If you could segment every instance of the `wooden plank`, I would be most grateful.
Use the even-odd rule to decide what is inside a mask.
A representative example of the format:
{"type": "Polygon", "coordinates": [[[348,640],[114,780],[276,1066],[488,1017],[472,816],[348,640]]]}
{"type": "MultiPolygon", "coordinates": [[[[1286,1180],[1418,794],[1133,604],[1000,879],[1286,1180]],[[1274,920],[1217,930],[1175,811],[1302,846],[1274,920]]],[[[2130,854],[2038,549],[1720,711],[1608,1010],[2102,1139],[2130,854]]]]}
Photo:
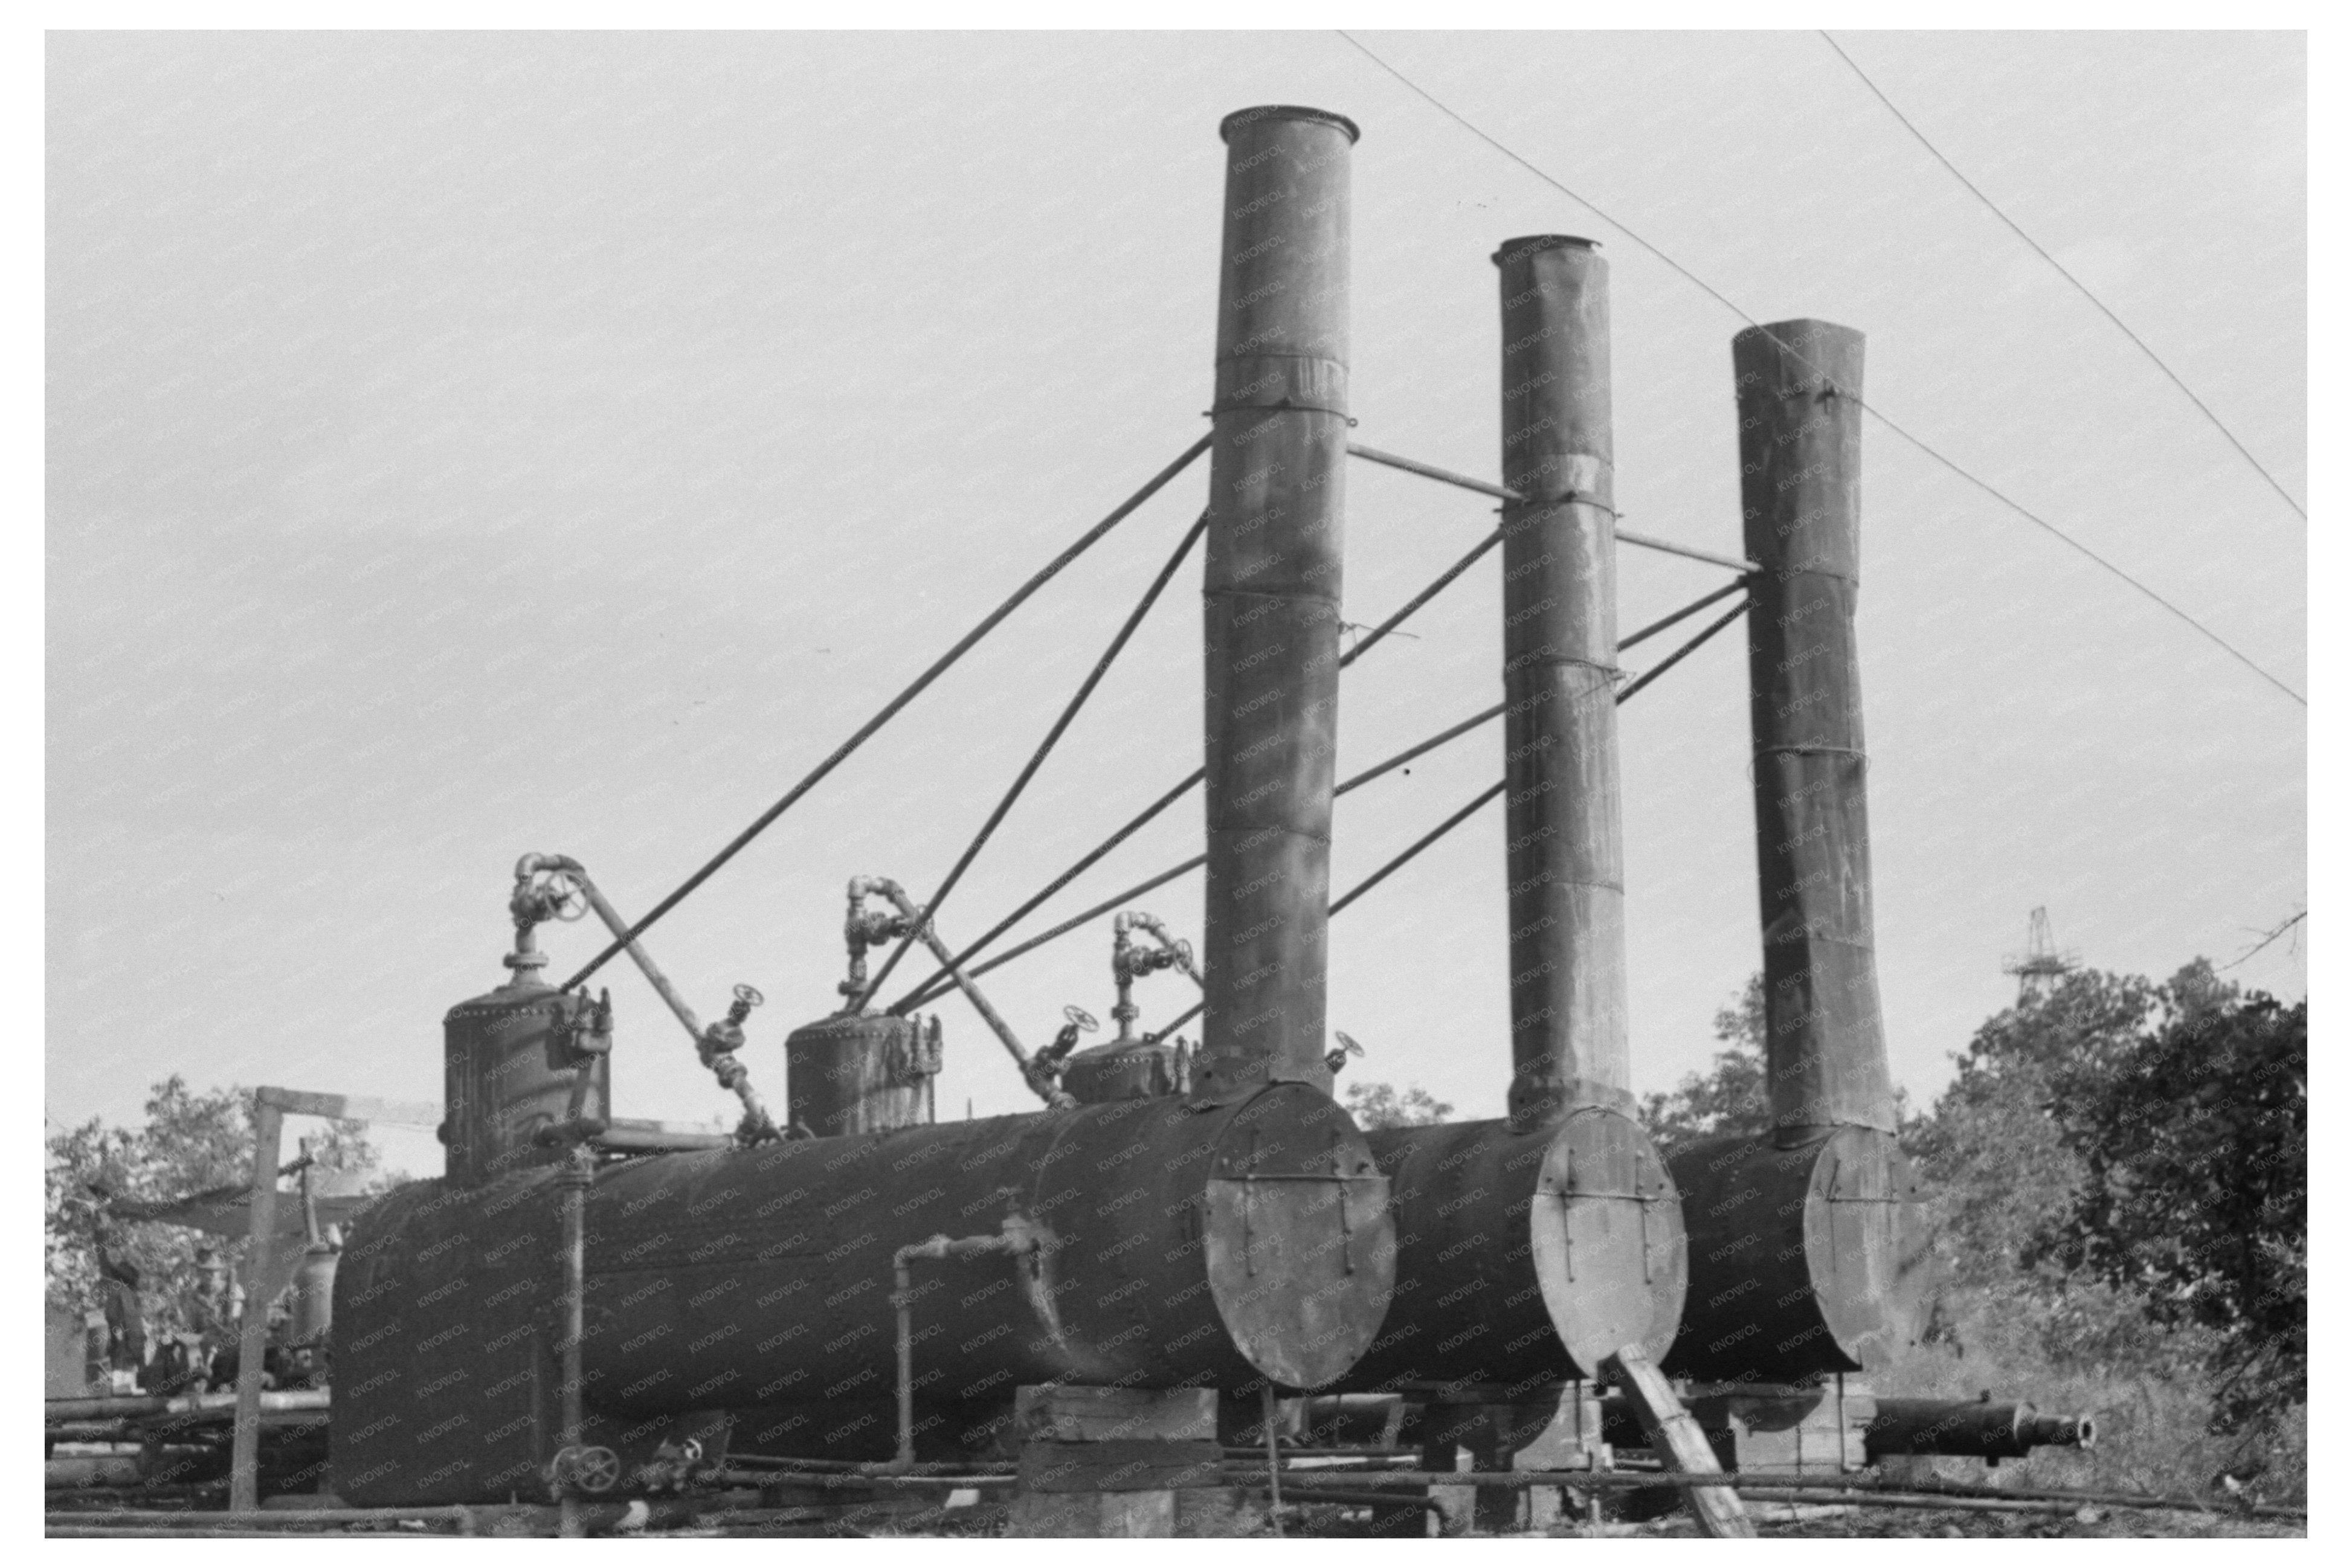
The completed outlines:
{"type": "MultiPolygon", "coordinates": [[[[1721,1468],[1703,1432],[1681,1404],[1666,1379],[1638,1343],[1625,1346],[1603,1361],[1603,1369],[1623,1388],[1653,1448],[1667,1469],[1691,1475],[1720,1475],[1721,1468]]],[[[1755,1538],[1756,1531],[1737,1491],[1728,1487],[1693,1487],[1688,1493],[1690,1508],[1702,1534],[1713,1538],[1755,1538]]]]}
{"type": "Polygon", "coordinates": [[[264,1287],[263,1268],[275,1230],[277,1187],[282,1134],[282,1109],[265,1090],[257,1092],[254,1116],[256,1133],[247,1261],[248,1285],[245,1294],[240,1330],[240,1355],[232,1448],[230,1511],[255,1510],[257,1502],[257,1460],[269,1298],[264,1287]]]}
{"type": "Polygon", "coordinates": [[[444,1118],[441,1107],[428,1103],[395,1101],[369,1097],[264,1087],[256,1091],[257,1103],[285,1113],[306,1114],[338,1119],[437,1127],[444,1118]]]}

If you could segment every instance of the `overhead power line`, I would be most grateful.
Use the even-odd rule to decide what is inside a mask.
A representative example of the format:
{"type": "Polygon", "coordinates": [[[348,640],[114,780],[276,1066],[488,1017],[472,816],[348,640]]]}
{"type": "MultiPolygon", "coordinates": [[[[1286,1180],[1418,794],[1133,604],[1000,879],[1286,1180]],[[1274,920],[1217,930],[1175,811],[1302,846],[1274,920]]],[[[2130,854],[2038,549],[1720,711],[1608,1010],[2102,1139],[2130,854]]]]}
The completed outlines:
{"type": "MultiPolygon", "coordinates": [[[[1928,457],[2089,559],[2189,626],[2299,705],[2307,706],[2307,700],[2200,621],[2116,565],[1927,444],[1881,410],[1857,397],[1853,400],[1888,430],[1928,457]]],[[[1586,197],[1575,192],[1432,94],[1344,29],[1335,29],[1339,36],[1423,100],[1512,162],[1588,210],[1756,329],[1765,331],[1792,361],[1820,370],[1725,294],[1586,197]]]]}
{"type": "Polygon", "coordinates": [[[1956,166],[1892,100],[1826,29],[1819,29],[1820,36],[1914,139],[1995,216],[2111,321],[2164,374],[2299,517],[2308,520],[2306,509],[2168,364],[2103,300],[2009,215],[1956,166]]]}

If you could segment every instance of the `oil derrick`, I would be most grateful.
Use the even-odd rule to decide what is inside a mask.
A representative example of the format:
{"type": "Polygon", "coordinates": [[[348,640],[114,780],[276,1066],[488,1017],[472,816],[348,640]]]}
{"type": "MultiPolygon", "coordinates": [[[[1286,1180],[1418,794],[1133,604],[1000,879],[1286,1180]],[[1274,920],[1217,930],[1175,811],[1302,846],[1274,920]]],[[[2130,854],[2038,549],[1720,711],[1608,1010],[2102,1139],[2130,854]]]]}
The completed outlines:
{"type": "Polygon", "coordinates": [[[2018,1006],[2022,1007],[2046,997],[2063,977],[2080,967],[2078,954],[2071,950],[2061,952],[2055,949],[2045,906],[2036,906],[2030,915],[2028,946],[2024,953],[2009,955],[2002,965],[2003,973],[2019,977],[2018,1006]]]}

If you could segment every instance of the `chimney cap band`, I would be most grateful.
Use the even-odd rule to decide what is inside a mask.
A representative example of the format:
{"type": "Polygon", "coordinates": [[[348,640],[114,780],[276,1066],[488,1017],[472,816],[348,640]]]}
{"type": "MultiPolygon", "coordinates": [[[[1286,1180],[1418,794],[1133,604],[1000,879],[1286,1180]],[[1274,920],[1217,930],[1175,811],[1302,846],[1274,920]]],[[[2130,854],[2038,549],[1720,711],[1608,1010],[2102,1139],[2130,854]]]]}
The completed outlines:
{"type": "Polygon", "coordinates": [[[1595,251],[1601,248],[1601,242],[1584,236],[1559,235],[1540,235],[1507,239],[1490,259],[1496,266],[1503,267],[1545,250],[1570,248],[1595,251]]]}
{"type": "Polygon", "coordinates": [[[1268,105],[1244,109],[1231,113],[1220,122],[1220,137],[1230,144],[1234,129],[1260,120],[1272,119],[1302,120],[1328,124],[1342,130],[1352,145],[1360,139],[1360,132],[1357,124],[1346,116],[1315,108],[1291,105],[1268,105]]]}

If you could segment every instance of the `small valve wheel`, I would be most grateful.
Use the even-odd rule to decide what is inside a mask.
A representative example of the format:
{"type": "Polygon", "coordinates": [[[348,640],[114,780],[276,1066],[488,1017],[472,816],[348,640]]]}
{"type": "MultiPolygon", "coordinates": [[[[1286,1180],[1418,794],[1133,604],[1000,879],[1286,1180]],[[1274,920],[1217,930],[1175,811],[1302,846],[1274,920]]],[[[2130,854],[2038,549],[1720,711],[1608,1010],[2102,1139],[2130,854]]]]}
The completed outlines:
{"type": "Polygon", "coordinates": [[[1064,1012],[1065,1019],[1082,1032],[1095,1032],[1101,1027],[1093,1015],[1076,1004],[1065,1006],[1064,1012]]]}
{"type": "Polygon", "coordinates": [[[583,1493],[600,1494],[609,1491],[617,1484],[622,1470],[619,1458],[612,1449],[599,1446],[569,1447],[558,1452],[551,1465],[558,1486],[583,1493]]]}
{"type": "Polygon", "coordinates": [[[559,868],[542,867],[530,873],[518,894],[518,904],[527,898],[541,918],[571,923],[583,917],[589,907],[585,891],[576,877],[559,868]]]}
{"type": "Polygon", "coordinates": [[[1339,1046],[1326,1052],[1324,1060],[1327,1070],[1335,1075],[1343,1070],[1350,1057],[1362,1057],[1365,1053],[1362,1047],[1346,1032],[1334,1030],[1339,1046]]]}
{"type": "Polygon", "coordinates": [[[756,1008],[763,1004],[764,997],[758,989],[748,984],[738,984],[733,988],[733,999],[748,1008],[756,1008]]]}

